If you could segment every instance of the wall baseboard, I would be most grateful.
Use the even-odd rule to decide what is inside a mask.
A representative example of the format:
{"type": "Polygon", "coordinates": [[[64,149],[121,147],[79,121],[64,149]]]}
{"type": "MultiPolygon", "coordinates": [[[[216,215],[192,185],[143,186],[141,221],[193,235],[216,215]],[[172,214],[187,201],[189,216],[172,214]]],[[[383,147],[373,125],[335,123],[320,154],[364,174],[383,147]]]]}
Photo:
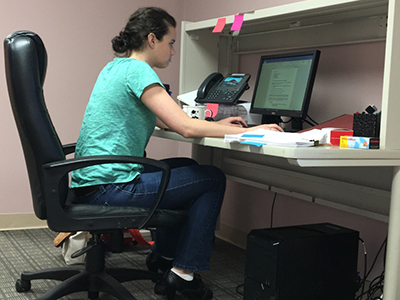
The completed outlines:
{"type": "Polygon", "coordinates": [[[0,231],[11,230],[33,229],[36,228],[43,228],[47,227],[47,223],[45,220],[41,220],[36,217],[34,213],[22,213],[20,214],[0,214],[0,231]]]}
{"type": "Polygon", "coordinates": [[[234,228],[222,223],[219,223],[218,229],[215,233],[215,235],[219,238],[236,246],[243,249],[246,249],[247,233],[234,228]]]}

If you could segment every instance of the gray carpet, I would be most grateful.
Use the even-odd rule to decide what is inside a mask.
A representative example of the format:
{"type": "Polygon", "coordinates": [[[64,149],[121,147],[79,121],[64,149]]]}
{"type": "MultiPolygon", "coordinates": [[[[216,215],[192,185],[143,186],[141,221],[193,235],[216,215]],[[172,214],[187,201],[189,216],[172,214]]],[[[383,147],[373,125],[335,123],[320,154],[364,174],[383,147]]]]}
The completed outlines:
{"type": "MultiPolygon", "coordinates": [[[[39,280],[32,281],[32,289],[25,293],[17,293],[15,289],[15,282],[22,271],[32,271],[49,268],[65,267],[66,265],[61,255],[61,249],[54,247],[52,241],[57,234],[48,229],[36,229],[32,230],[8,231],[0,232],[0,299],[14,300],[39,298],[44,293],[59,282],[55,281],[39,280]]],[[[207,286],[213,290],[215,300],[225,300],[244,299],[237,291],[237,287],[243,283],[245,260],[245,251],[221,240],[216,239],[213,248],[210,270],[201,274],[207,286]]],[[[150,248],[131,244],[125,245],[123,253],[107,253],[106,266],[111,267],[145,268],[145,258],[150,248]]],[[[156,299],[166,299],[166,297],[155,295],[153,291],[153,284],[147,281],[125,282],[124,286],[139,300],[156,299]]],[[[87,293],[76,293],[61,299],[87,299],[87,293]]],[[[114,297],[101,293],[99,299],[115,299],[114,297]]],[[[186,298],[177,295],[176,300],[182,300],[186,298]]],[[[239,292],[243,291],[243,287],[239,287],[239,292]]]]}

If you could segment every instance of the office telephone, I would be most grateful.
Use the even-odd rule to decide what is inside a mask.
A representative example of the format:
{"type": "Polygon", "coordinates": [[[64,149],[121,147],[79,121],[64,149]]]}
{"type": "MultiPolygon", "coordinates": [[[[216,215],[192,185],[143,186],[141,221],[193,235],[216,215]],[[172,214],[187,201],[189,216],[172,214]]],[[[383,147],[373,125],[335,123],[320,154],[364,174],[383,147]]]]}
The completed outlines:
{"type": "Polygon", "coordinates": [[[215,72],[206,77],[206,78],[200,86],[197,93],[197,98],[194,100],[198,103],[208,103],[231,104],[235,104],[239,99],[245,90],[249,89],[248,82],[250,78],[250,74],[231,74],[224,77],[221,73],[215,72]]]}

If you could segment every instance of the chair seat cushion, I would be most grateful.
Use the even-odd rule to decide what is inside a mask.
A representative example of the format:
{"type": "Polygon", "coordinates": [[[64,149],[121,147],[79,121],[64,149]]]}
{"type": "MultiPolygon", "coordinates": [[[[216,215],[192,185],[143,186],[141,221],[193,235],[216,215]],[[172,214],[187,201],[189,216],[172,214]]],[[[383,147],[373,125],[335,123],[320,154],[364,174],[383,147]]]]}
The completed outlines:
{"type": "MultiPolygon", "coordinates": [[[[88,204],[72,204],[65,207],[64,210],[69,216],[75,219],[96,218],[103,219],[119,217],[119,222],[124,225],[120,228],[133,228],[149,214],[149,209],[141,207],[111,206],[88,204]]],[[[175,210],[157,209],[152,217],[147,224],[146,227],[171,227],[182,226],[186,221],[188,217],[188,211],[175,210]]]]}

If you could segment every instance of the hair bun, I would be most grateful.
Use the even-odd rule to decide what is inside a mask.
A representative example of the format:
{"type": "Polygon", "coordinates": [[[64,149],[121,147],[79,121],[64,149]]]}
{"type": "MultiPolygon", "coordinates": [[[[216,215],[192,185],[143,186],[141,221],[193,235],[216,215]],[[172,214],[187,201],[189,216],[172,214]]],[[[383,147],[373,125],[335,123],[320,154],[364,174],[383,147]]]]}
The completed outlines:
{"type": "Polygon", "coordinates": [[[121,32],[119,35],[113,38],[112,43],[113,50],[118,53],[123,53],[127,51],[128,49],[128,43],[125,37],[125,36],[126,35],[121,32]]]}

